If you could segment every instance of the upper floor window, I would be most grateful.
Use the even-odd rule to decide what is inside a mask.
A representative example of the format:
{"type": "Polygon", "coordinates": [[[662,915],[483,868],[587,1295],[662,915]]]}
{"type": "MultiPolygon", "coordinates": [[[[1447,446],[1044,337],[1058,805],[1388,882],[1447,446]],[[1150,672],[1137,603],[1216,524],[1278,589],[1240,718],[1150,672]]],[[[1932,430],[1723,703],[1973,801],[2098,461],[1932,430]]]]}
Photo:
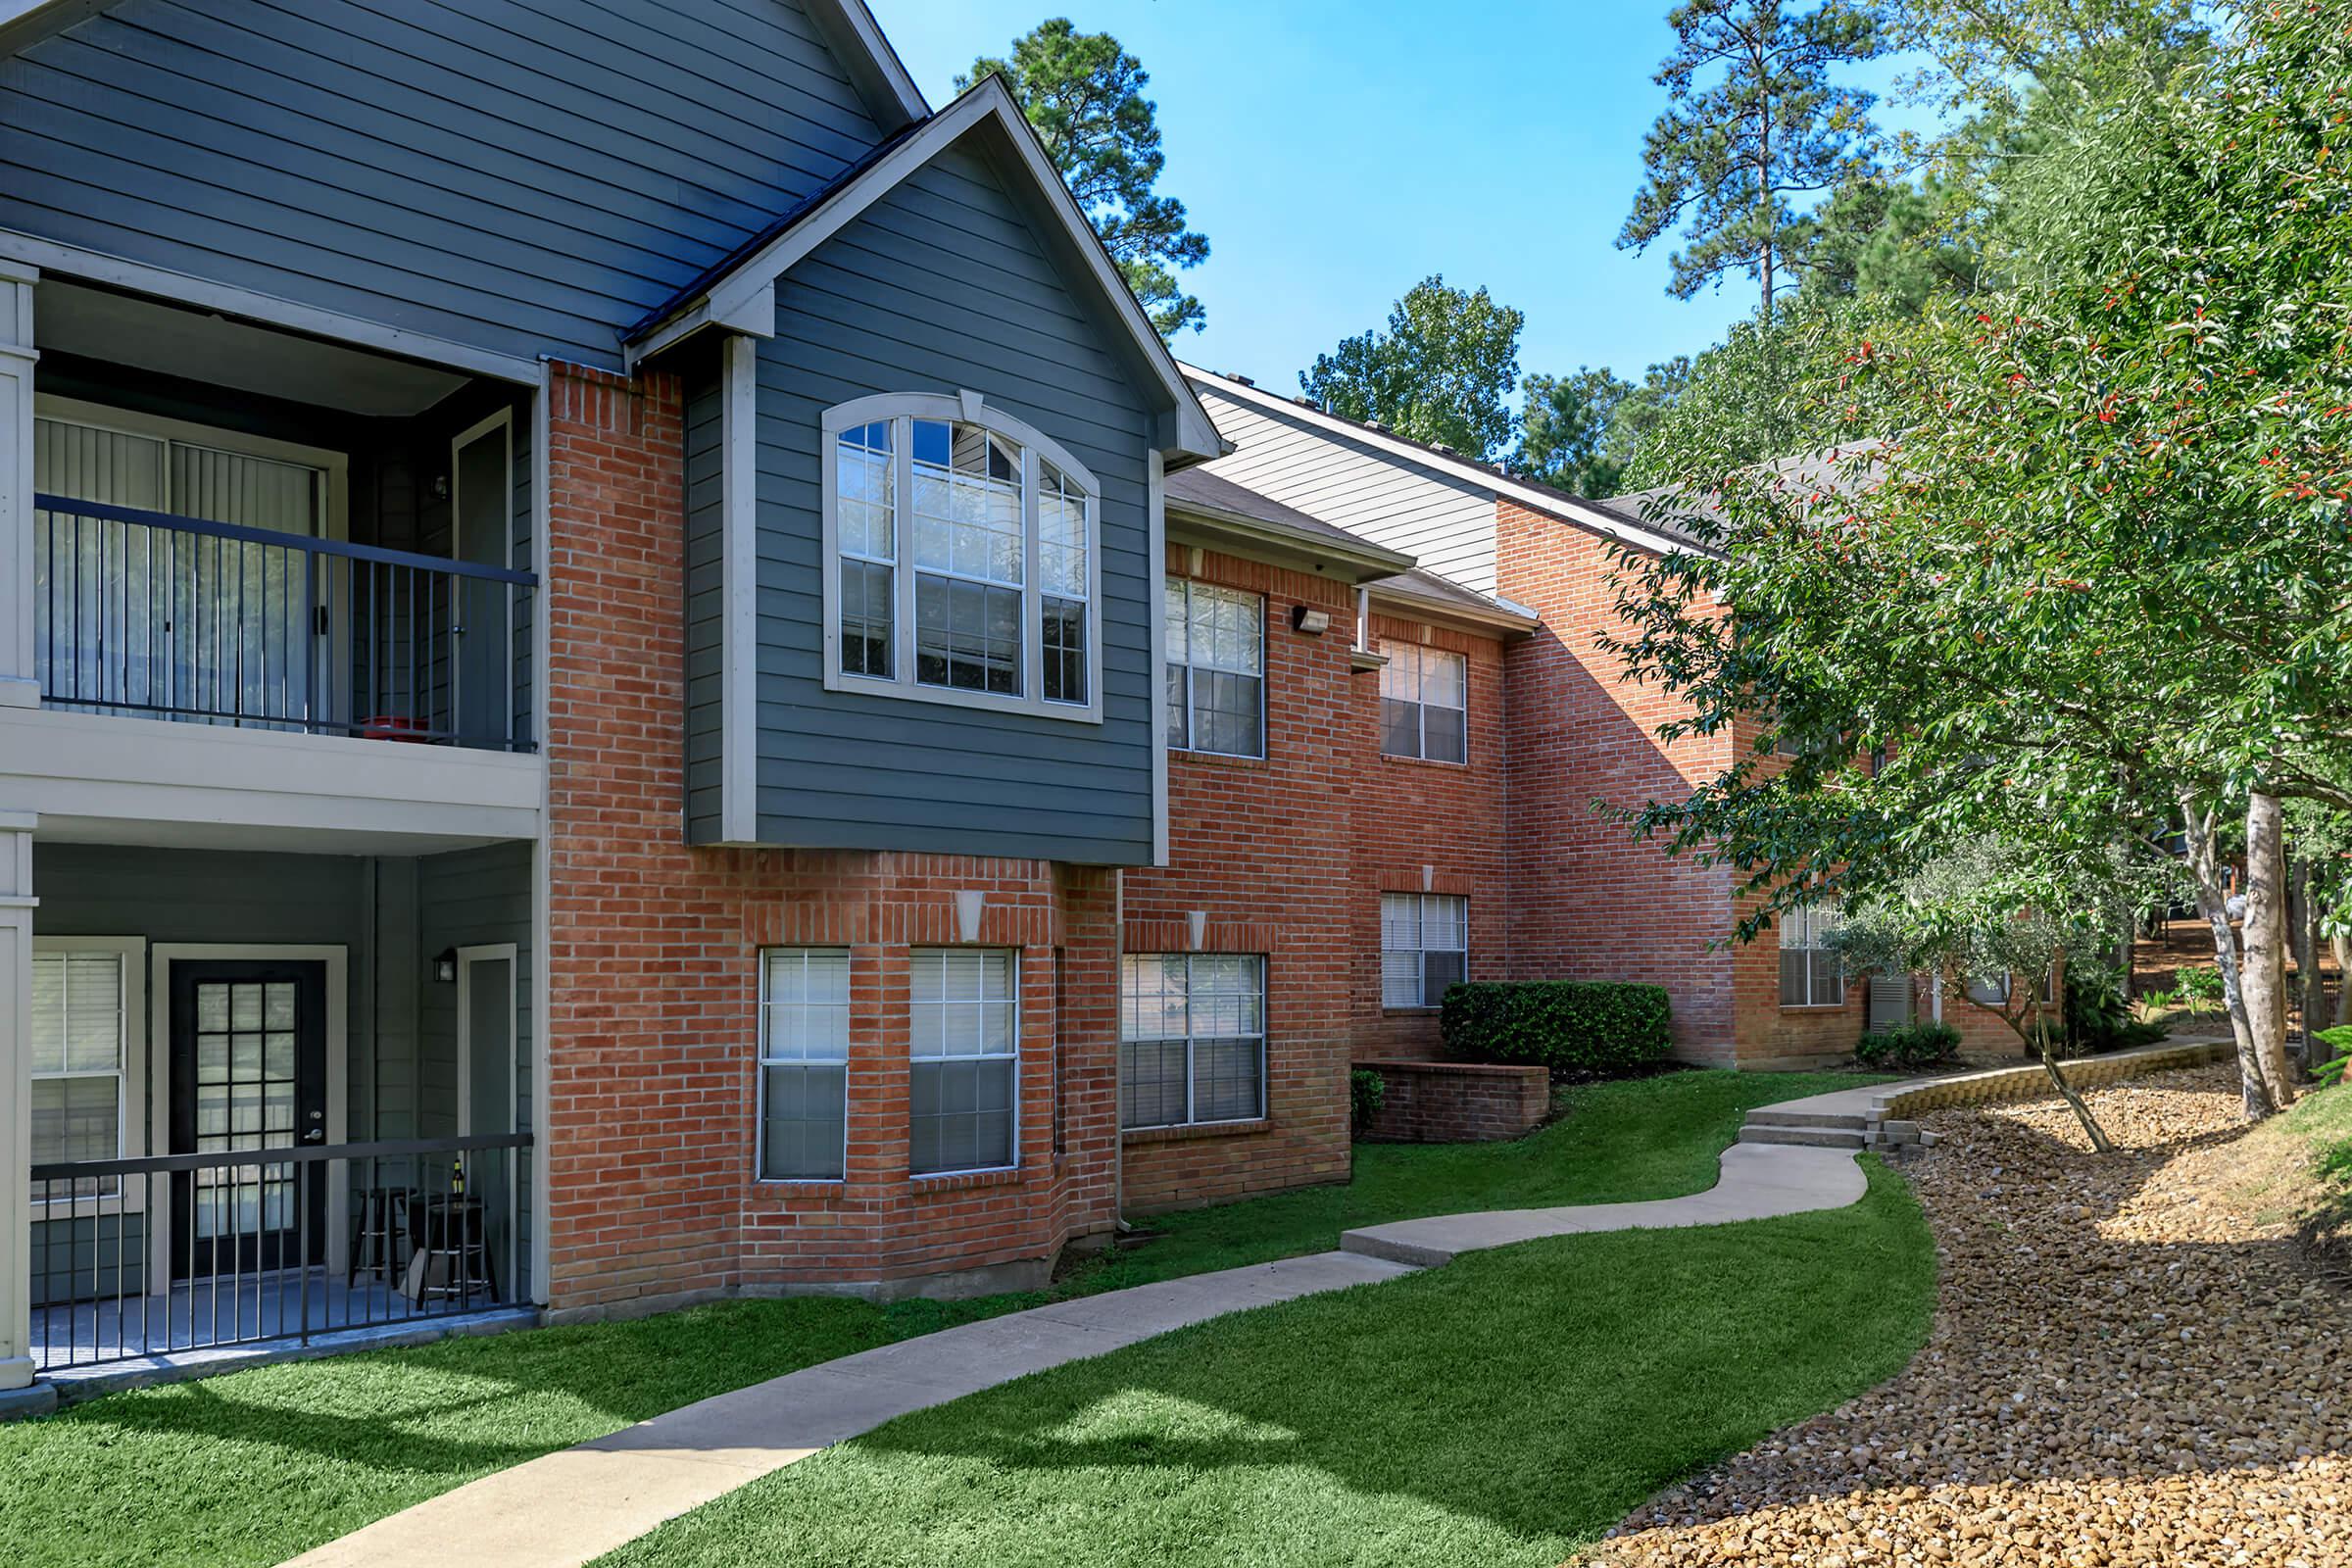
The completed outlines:
{"type": "Polygon", "coordinates": [[[1826,938],[1838,922],[1836,903],[1828,901],[1787,911],[1781,918],[1779,937],[1780,967],[1780,1000],[1783,1006],[1840,1006],[1845,999],[1845,978],[1838,956],[1828,948],[1826,938]]]}
{"type": "Polygon", "coordinates": [[[1090,472],[1043,434],[964,394],[869,397],[829,411],[823,418],[826,686],[1079,719],[1100,719],[1099,489],[1090,472]]]}
{"type": "Polygon", "coordinates": [[[1466,659],[1461,655],[1411,644],[1388,644],[1382,649],[1388,661],[1381,670],[1382,749],[1383,755],[1455,762],[1466,761],[1466,659]]]}
{"type": "Polygon", "coordinates": [[[1264,602],[1259,595],[1175,578],[1166,584],[1166,693],[1169,745],[1180,749],[1248,757],[1264,757],[1264,602]]]}

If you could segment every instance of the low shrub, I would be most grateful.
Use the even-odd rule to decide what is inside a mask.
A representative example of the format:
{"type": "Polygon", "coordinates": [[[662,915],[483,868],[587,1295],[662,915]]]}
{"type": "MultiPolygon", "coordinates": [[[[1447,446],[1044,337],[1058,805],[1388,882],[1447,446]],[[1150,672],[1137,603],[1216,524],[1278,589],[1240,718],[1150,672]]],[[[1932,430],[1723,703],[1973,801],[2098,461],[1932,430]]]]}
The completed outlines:
{"type": "Polygon", "coordinates": [[[2330,1058],[2313,1069],[2313,1077],[2324,1087],[2331,1087],[2345,1081],[2347,1067],[2352,1065],[2352,1025],[2331,1027],[2318,1032],[2317,1039],[2330,1049],[2330,1058]]]}
{"type": "Polygon", "coordinates": [[[1900,1025],[1864,1034],[1855,1048],[1856,1058],[1865,1065],[1907,1069],[1934,1065],[1950,1060],[1957,1054],[1962,1038],[1957,1027],[1943,1021],[1924,1021],[1906,1025],[1900,1025]]]}
{"type": "Polygon", "coordinates": [[[1366,1126],[1385,1103],[1385,1078],[1378,1070],[1359,1067],[1351,1070],[1350,1085],[1351,1127],[1354,1135],[1361,1136],[1366,1126]]]}
{"type": "Polygon", "coordinates": [[[1456,1059],[1489,1063],[1544,1065],[1556,1077],[1577,1074],[1622,1077],[1664,1059],[1671,1046],[1669,996],[1662,986],[1618,982],[1538,981],[1534,982],[1471,982],[1449,987],[1442,1003],[1441,1027],[1446,1050],[1456,1059]]]}
{"type": "Polygon", "coordinates": [[[2111,976],[2078,972],[2071,966],[2067,976],[2063,1033],[2068,1054],[2076,1056],[2095,1054],[2152,1045],[2167,1037],[2165,1025],[2134,1016],[2132,1004],[2124,999],[2111,976]]]}

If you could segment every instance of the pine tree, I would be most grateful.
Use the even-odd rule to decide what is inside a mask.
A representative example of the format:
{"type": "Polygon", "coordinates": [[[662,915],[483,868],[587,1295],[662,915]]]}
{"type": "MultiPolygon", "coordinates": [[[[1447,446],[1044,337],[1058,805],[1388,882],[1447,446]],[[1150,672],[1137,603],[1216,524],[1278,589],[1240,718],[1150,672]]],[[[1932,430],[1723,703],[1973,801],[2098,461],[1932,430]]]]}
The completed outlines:
{"type": "Polygon", "coordinates": [[[1662,236],[1678,230],[1685,244],[1673,254],[1669,293],[1682,300],[1735,272],[1759,280],[1761,317],[1769,320],[1778,293],[1798,283],[1815,230],[1812,210],[1832,189],[1869,164],[1871,92],[1831,82],[1832,68],[1877,56],[1882,46],[1874,17],[1848,0],[1822,0],[1808,11],[1792,11],[1778,0],[1686,0],[1668,15],[1678,43],[1654,76],[1672,100],[1648,132],[1643,153],[1647,178],[1619,238],[1619,246],[1643,251],[1662,236]]]}

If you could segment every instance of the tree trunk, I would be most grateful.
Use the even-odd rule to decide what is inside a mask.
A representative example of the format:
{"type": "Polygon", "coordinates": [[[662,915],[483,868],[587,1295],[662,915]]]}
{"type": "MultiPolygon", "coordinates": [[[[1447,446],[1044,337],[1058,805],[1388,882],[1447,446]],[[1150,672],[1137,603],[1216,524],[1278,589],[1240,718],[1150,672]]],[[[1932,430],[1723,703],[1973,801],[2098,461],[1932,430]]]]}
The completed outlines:
{"type": "Polygon", "coordinates": [[[2322,919],[2317,901],[2317,869],[2306,855],[2296,858],[2290,908],[2294,913],[2293,925],[2301,1018],[2300,1040],[2302,1062],[2306,1072],[2317,1068],[2325,1059],[2327,1049],[2318,1040],[2319,1031],[2325,1027],[2326,991],[2320,963],[2322,948],[2322,919]]]}
{"type": "Polygon", "coordinates": [[[2201,809],[2192,793],[2181,793],[2185,844],[2194,882],[2198,907],[2212,934],[2223,990],[2241,1073],[2241,1092],[2247,1120],[2260,1120],[2274,1109],[2255,1054],[2239,979],[2236,943],[2228,912],[2228,885],[2215,838],[2216,809],[2201,809]]]}
{"type": "Polygon", "coordinates": [[[2352,1025],[2352,935],[2342,935],[2330,939],[2339,980],[2333,1020],[2336,1025],[2352,1025]]]}
{"type": "Polygon", "coordinates": [[[2103,1153],[2113,1152],[2113,1145],[2095,1119],[2080,1094],[2066,1077],[2060,1064],[2052,1032],[2042,1027],[2037,994],[2039,981],[2031,981],[2021,1037],[2027,1049],[2037,1053],[2045,1072],[2060,1095],[2076,1115],[2095,1152],[2103,1153]]]}
{"type": "Polygon", "coordinates": [[[2249,795],[2247,817],[2247,874],[2242,938],[2244,1003],[2255,1061],[2272,1110],[2284,1110],[2294,1098],[2286,1054],[2285,920],[2280,799],[2257,790],[2249,795]]]}

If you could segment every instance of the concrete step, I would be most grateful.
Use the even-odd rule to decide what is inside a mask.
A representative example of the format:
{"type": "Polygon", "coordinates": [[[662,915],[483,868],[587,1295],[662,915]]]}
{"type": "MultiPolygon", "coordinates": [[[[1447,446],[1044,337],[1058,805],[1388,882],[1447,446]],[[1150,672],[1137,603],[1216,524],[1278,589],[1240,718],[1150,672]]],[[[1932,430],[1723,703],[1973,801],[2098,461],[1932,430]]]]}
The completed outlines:
{"type": "Polygon", "coordinates": [[[1784,1145],[1859,1151],[1865,1147],[1865,1135],[1861,1128],[1828,1128],[1789,1126],[1759,1126],[1751,1124],[1740,1129],[1738,1142],[1748,1144],[1784,1145]]]}
{"type": "Polygon", "coordinates": [[[1867,1126],[1867,1118],[1860,1112],[1847,1113],[1791,1109],[1775,1106],[1766,1106],[1749,1110],[1745,1118],[1745,1125],[1815,1128],[1861,1131],[1867,1126]]]}

